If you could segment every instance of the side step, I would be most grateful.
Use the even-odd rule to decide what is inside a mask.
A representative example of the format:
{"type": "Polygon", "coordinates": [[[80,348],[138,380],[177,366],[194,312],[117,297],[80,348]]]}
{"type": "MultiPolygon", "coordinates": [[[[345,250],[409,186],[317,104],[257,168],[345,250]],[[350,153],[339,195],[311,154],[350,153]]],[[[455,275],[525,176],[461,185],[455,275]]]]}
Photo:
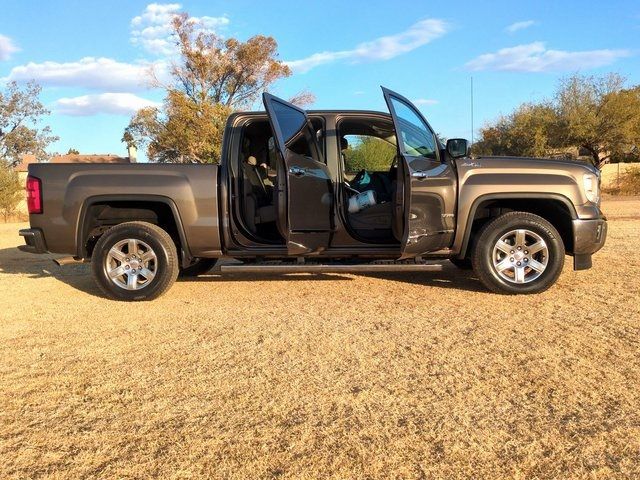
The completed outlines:
{"type": "Polygon", "coordinates": [[[342,264],[268,264],[264,265],[256,264],[235,264],[221,265],[219,270],[223,273],[231,273],[235,272],[250,273],[348,273],[371,272],[413,272],[442,271],[443,267],[441,264],[391,264],[358,264],[354,265],[342,264]]]}
{"type": "Polygon", "coordinates": [[[66,256],[68,257],[60,257],[52,260],[59,266],[73,265],[76,264],[89,263],[86,259],[78,258],[70,256],[66,256]]]}

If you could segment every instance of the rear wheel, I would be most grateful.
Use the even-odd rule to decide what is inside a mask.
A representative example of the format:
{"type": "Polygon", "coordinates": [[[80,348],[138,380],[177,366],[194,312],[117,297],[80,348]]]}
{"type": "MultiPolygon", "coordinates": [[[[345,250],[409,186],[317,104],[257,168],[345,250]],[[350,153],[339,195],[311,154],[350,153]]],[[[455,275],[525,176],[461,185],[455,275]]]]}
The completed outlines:
{"type": "Polygon", "coordinates": [[[561,273],[564,263],[565,250],[561,237],[553,225],[541,217],[527,212],[510,212],[496,218],[484,226],[479,233],[472,254],[472,262],[475,273],[486,287],[497,293],[518,294],[539,293],[553,285],[561,273]]]}
{"type": "Polygon", "coordinates": [[[150,300],[158,297],[168,290],[175,281],[178,274],[178,257],[175,244],[166,231],[155,225],[144,222],[128,222],[114,226],[102,235],[96,244],[92,256],[92,274],[99,288],[112,299],[132,301],[150,300]]]}
{"type": "Polygon", "coordinates": [[[181,269],[180,267],[179,276],[185,278],[192,277],[196,277],[205,274],[215,266],[217,262],[217,259],[205,258],[198,258],[191,264],[187,267],[181,269]]]}

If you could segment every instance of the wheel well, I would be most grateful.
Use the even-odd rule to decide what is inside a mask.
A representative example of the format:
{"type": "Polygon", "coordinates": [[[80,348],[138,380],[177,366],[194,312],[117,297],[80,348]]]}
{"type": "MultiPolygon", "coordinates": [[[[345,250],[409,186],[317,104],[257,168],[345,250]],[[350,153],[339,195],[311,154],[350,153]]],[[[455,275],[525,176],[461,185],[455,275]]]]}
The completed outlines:
{"type": "Polygon", "coordinates": [[[182,251],[180,234],[174,213],[168,204],[157,201],[110,201],[100,201],[92,204],[87,208],[83,218],[80,242],[82,249],[83,257],[89,258],[97,241],[104,232],[110,228],[121,223],[132,221],[142,221],[151,223],[164,229],[171,236],[179,253],[182,251]]]}
{"type": "Polygon", "coordinates": [[[534,198],[510,199],[493,199],[482,201],[477,207],[473,216],[470,235],[464,251],[465,256],[470,253],[475,237],[481,228],[487,221],[505,213],[513,211],[521,211],[531,213],[539,216],[550,222],[558,231],[568,254],[573,252],[572,214],[567,205],[559,199],[538,199],[534,198]]]}

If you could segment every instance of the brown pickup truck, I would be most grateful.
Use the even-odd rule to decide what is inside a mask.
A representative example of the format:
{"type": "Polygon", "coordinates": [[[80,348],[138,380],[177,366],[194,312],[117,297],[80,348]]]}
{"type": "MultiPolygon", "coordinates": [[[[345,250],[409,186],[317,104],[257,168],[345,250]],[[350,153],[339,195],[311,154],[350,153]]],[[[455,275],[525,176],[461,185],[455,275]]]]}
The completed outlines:
{"type": "Polygon", "coordinates": [[[236,259],[218,267],[221,271],[296,272],[428,271],[440,268],[432,260],[446,258],[461,268],[473,268],[480,281],[491,291],[511,294],[540,292],[551,286],[560,275],[566,254],[573,256],[574,270],[591,268],[591,255],[605,243],[607,224],[599,208],[599,172],[587,163],[547,159],[499,157],[470,157],[465,139],[449,139],[444,147],[419,110],[402,96],[383,88],[389,113],[366,111],[306,111],[266,93],[263,97],[266,112],[235,113],[229,118],[225,133],[221,164],[78,164],[30,164],[27,186],[31,228],[20,231],[26,243],[21,249],[36,253],[54,252],[71,256],[77,261],[91,260],[94,279],[107,296],[123,300],[149,300],[163,294],[180,275],[197,275],[211,269],[220,257],[236,259]]]}

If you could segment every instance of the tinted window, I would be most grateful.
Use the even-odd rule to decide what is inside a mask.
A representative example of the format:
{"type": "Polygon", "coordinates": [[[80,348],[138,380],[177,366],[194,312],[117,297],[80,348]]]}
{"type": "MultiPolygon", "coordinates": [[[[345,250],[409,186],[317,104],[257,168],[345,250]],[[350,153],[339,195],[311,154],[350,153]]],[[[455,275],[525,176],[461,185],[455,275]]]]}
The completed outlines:
{"type": "Polygon", "coordinates": [[[397,117],[399,125],[400,146],[403,153],[412,156],[423,156],[431,158],[435,158],[436,144],[433,132],[430,129],[411,107],[398,99],[391,97],[391,101],[397,117]]]}
{"type": "Polygon", "coordinates": [[[301,112],[277,101],[272,101],[272,107],[279,126],[281,130],[285,144],[288,148],[290,142],[302,129],[306,123],[305,115],[301,112]]]}

